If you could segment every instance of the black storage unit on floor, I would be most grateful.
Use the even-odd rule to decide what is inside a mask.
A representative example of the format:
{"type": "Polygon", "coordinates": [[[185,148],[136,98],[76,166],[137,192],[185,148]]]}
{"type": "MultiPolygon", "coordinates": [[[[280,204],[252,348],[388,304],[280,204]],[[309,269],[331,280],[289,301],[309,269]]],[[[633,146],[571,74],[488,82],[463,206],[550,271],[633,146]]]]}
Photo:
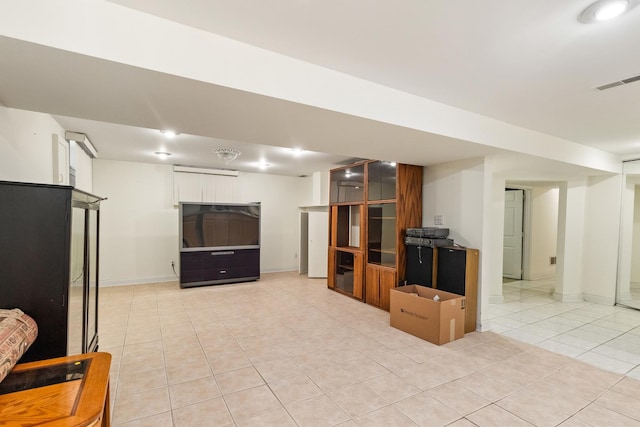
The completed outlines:
{"type": "Polygon", "coordinates": [[[38,337],[19,361],[26,362],[94,351],[98,349],[98,260],[99,208],[102,198],[65,186],[0,181],[0,308],[18,308],[34,319],[38,327],[38,337]]]}
{"type": "Polygon", "coordinates": [[[436,274],[437,278],[436,283],[436,288],[444,291],[466,296],[465,332],[468,333],[476,330],[478,295],[479,251],[475,249],[460,247],[441,247],[437,249],[436,274]]]}
{"type": "Polygon", "coordinates": [[[407,245],[406,284],[416,284],[429,287],[433,287],[434,281],[434,271],[433,267],[435,263],[434,256],[434,248],[425,246],[407,245]]]}

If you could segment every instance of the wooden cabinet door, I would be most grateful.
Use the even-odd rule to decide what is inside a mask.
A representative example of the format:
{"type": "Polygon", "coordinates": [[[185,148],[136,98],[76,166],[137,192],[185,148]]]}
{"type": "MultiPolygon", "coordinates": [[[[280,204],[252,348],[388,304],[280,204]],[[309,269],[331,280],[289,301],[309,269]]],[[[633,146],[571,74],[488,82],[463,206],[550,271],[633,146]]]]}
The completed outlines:
{"type": "Polygon", "coordinates": [[[396,271],[392,269],[380,269],[379,274],[380,301],[379,306],[384,309],[388,311],[390,310],[390,290],[395,287],[396,281],[396,271]]]}
{"type": "Polygon", "coordinates": [[[363,253],[354,253],[354,275],[353,292],[353,296],[361,300],[363,296],[363,274],[362,276],[363,268],[363,262],[364,258],[363,253]]]}
{"type": "Polygon", "coordinates": [[[327,284],[330,289],[334,289],[336,281],[336,250],[330,247],[328,250],[328,267],[327,280],[327,284]]]}
{"type": "Polygon", "coordinates": [[[388,310],[390,309],[390,289],[394,288],[396,283],[396,273],[395,269],[385,268],[381,268],[376,265],[368,264],[366,270],[366,293],[365,297],[367,303],[388,310]]]}
{"type": "Polygon", "coordinates": [[[371,265],[367,265],[366,270],[366,276],[365,281],[366,285],[365,294],[366,303],[374,305],[379,306],[380,302],[380,298],[379,275],[380,269],[375,267],[371,265]]]}

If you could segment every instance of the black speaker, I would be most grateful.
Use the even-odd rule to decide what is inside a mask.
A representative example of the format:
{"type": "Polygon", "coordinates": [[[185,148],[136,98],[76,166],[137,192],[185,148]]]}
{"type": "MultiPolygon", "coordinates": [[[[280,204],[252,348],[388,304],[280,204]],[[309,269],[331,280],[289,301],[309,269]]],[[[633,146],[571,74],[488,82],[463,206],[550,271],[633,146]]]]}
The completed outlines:
{"type": "Polygon", "coordinates": [[[457,247],[441,247],[436,249],[437,253],[436,272],[436,288],[448,292],[464,296],[466,297],[465,332],[471,332],[476,330],[478,295],[477,287],[478,285],[479,251],[476,249],[457,247]]]}
{"type": "Polygon", "coordinates": [[[407,259],[406,272],[406,280],[407,284],[416,284],[429,287],[433,287],[434,248],[425,246],[407,245],[406,248],[407,259]]]}
{"type": "Polygon", "coordinates": [[[438,253],[437,269],[438,273],[437,278],[437,288],[442,290],[460,295],[465,295],[466,257],[467,253],[463,250],[459,250],[451,248],[439,248],[438,253]]]}

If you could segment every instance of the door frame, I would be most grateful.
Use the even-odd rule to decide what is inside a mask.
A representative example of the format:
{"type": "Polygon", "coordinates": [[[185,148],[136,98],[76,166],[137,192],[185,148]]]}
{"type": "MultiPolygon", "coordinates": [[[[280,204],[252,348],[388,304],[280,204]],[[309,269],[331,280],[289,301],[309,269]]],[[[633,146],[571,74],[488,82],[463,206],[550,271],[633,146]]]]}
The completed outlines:
{"type": "Polygon", "coordinates": [[[522,190],[524,191],[523,204],[523,225],[522,229],[523,233],[522,264],[522,280],[530,280],[530,249],[531,241],[530,243],[531,217],[531,204],[532,190],[530,186],[511,184],[507,182],[505,186],[505,191],[509,189],[522,190]]]}

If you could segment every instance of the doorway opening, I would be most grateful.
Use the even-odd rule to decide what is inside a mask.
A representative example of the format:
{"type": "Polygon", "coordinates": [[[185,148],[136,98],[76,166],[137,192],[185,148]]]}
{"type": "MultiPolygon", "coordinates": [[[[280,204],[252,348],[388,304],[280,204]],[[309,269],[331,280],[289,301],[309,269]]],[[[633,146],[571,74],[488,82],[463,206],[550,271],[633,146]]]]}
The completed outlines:
{"type": "Polygon", "coordinates": [[[521,189],[506,188],[505,193],[504,226],[503,243],[503,284],[505,279],[510,280],[521,280],[523,276],[523,259],[524,237],[524,211],[525,191],[521,189]]]}
{"type": "Polygon", "coordinates": [[[559,202],[560,191],[558,183],[540,182],[524,183],[508,183],[505,190],[504,240],[503,245],[503,284],[519,280],[536,281],[547,279],[555,279],[556,270],[559,202]]]}

